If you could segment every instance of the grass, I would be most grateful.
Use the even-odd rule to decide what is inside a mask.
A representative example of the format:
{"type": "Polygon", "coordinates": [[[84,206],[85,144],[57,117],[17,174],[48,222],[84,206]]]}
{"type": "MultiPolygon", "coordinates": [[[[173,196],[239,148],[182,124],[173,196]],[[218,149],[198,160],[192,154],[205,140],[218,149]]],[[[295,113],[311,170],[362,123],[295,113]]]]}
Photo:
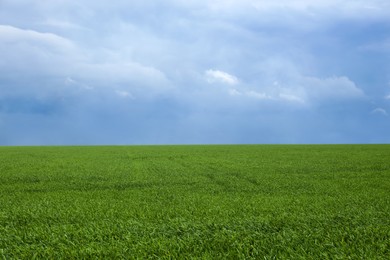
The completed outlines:
{"type": "Polygon", "coordinates": [[[390,145],[261,145],[211,146],[32,147],[0,147],[0,259],[32,259],[133,258],[269,259],[390,259],[390,145]]]}

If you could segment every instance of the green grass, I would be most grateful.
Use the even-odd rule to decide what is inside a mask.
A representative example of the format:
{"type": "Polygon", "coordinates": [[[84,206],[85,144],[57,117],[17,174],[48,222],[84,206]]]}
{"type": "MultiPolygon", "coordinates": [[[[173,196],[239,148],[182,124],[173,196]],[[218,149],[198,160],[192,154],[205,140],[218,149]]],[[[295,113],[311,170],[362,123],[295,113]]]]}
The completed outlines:
{"type": "Polygon", "coordinates": [[[143,146],[91,147],[0,147],[0,258],[6,259],[139,258],[267,259],[390,259],[390,145],[246,145],[226,146],[143,146]]]}

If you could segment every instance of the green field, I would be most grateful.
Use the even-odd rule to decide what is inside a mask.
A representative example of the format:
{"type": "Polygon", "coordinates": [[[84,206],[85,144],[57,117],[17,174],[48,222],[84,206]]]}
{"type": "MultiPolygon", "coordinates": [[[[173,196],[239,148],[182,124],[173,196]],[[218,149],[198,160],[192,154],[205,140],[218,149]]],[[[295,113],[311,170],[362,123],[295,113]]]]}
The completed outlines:
{"type": "Polygon", "coordinates": [[[6,259],[139,258],[266,259],[390,259],[390,145],[212,145],[206,146],[113,146],[91,147],[0,147],[0,258],[6,259]]]}

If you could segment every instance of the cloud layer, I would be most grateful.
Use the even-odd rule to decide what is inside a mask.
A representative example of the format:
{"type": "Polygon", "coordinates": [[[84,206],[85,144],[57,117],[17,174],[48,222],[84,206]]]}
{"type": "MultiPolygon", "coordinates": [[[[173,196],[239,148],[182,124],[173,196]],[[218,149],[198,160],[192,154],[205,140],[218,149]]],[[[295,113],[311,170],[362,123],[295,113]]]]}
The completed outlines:
{"type": "Polygon", "coordinates": [[[390,3],[384,0],[354,1],[329,0],[325,1],[259,1],[255,0],[193,1],[170,0],[166,1],[118,1],[111,3],[100,1],[60,1],[2,0],[0,6],[0,144],[138,144],[185,143],[353,143],[390,142],[389,130],[390,56],[389,39],[390,3]]]}

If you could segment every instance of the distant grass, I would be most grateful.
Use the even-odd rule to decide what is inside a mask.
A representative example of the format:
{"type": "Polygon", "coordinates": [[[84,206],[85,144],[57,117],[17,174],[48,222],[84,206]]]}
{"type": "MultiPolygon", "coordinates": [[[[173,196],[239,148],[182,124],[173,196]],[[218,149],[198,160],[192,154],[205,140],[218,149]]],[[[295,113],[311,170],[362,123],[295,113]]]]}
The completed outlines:
{"type": "Polygon", "coordinates": [[[251,145],[227,146],[150,146],[84,147],[0,147],[0,258],[7,259],[127,258],[282,259],[390,259],[390,145],[251,145]]]}

